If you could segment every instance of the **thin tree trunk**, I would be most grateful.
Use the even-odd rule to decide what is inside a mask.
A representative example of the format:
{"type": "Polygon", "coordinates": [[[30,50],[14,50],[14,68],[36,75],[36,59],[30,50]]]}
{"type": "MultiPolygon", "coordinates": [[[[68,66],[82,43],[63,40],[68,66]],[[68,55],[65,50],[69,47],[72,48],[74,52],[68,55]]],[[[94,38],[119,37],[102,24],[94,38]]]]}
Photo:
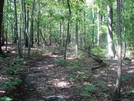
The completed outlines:
{"type": "Polygon", "coordinates": [[[28,39],[28,58],[30,58],[31,47],[33,47],[33,21],[34,23],[33,19],[34,15],[35,4],[35,0],[34,0],[32,4],[32,8],[31,17],[30,25],[31,23],[30,28],[30,35],[28,39]]]}
{"type": "Polygon", "coordinates": [[[28,47],[28,26],[29,18],[28,20],[29,15],[29,11],[27,5],[26,4],[26,0],[24,0],[24,8],[25,20],[25,25],[24,38],[25,42],[24,40],[25,47],[28,47]]]}
{"type": "Polygon", "coordinates": [[[116,54],[114,45],[113,40],[113,35],[112,30],[113,30],[112,26],[113,20],[113,11],[112,6],[110,3],[107,7],[108,13],[108,32],[107,36],[108,44],[108,53],[111,58],[115,57],[115,52],[116,54]]]}
{"type": "Polygon", "coordinates": [[[99,14],[99,9],[98,7],[97,16],[97,23],[98,21],[97,26],[97,33],[98,31],[97,38],[97,44],[99,47],[100,41],[100,35],[99,30],[100,32],[100,27],[99,14]]]}
{"type": "Polygon", "coordinates": [[[62,22],[60,20],[60,36],[59,43],[59,47],[63,46],[62,45],[62,22]]]}
{"type": "Polygon", "coordinates": [[[116,100],[121,101],[120,98],[121,83],[122,68],[122,49],[121,34],[121,24],[120,26],[121,22],[120,24],[121,19],[120,12],[120,0],[117,0],[117,29],[118,43],[118,67],[117,74],[116,85],[114,91],[113,97],[113,101],[118,101],[116,100]]]}
{"type": "Polygon", "coordinates": [[[2,50],[1,43],[1,39],[2,35],[1,37],[2,33],[2,26],[3,14],[4,1],[5,0],[1,0],[0,7],[0,55],[3,55],[4,57],[4,52],[2,50]]]}
{"type": "Polygon", "coordinates": [[[8,35],[8,23],[7,21],[6,28],[6,41],[5,39],[6,43],[6,47],[5,51],[7,51],[7,47],[8,41],[7,43],[8,35]]]}
{"type": "Polygon", "coordinates": [[[34,0],[32,6],[31,21],[30,24],[31,24],[30,29],[30,46],[33,47],[33,28],[34,18],[34,14],[35,4],[35,0],[34,0]]]}
{"type": "Polygon", "coordinates": [[[41,6],[40,8],[40,2],[38,5],[38,16],[37,29],[37,42],[38,46],[40,42],[39,40],[39,36],[40,32],[39,34],[40,30],[39,32],[40,28],[39,30],[40,26],[40,15],[41,11],[40,13],[41,6]]]}
{"type": "Polygon", "coordinates": [[[67,24],[67,35],[65,44],[64,48],[65,46],[64,53],[64,60],[66,60],[66,55],[67,45],[69,37],[69,31],[70,27],[69,29],[70,25],[70,19],[71,11],[70,4],[70,0],[67,0],[68,10],[69,16],[67,24]]]}
{"type": "Polygon", "coordinates": [[[21,49],[21,45],[20,38],[18,35],[18,24],[17,17],[17,13],[16,0],[14,0],[15,13],[15,33],[17,40],[18,53],[19,57],[22,57],[21,49]]]}
{"type": "Polygon", "coordinates": [[[84,10],[84,36],[83,34],[84,38],[83,41],[84,39],[84,46],[86,42],[86,12],[84,10]]]}
{"type": "Polygon", "coordinates": [[[94,46],[94,35],[95,37],[94,32],[94,8],[92,8],[92,13],[91,11],[92,15],[92,25],[93,23],[92,30],[92,46],[94,46]]]}
{"type": "MultiPolygon", "coordinates": [[[[78,22],[76,18],[76,32],[75,39],[76,37],[75,48],[76,48],[75,51],[76,57],[78,57],[78,22]]],[[[76,16],[78,16],[77,12],[76,11],[76,16]]]]}

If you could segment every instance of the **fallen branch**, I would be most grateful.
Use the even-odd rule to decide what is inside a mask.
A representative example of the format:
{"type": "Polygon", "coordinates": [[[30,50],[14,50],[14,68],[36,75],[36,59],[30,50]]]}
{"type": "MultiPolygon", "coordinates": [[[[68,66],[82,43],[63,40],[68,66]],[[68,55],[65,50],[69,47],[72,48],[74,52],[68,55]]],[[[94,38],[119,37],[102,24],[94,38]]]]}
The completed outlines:
{"type": "Polygon", "coordinates": [[[103,59],[102,61],[98,56],[91,53],[83,49],[79,48],[81,51],[85,52],[94,60],[100,64],[101,64],[103,63],[103,59]]]}

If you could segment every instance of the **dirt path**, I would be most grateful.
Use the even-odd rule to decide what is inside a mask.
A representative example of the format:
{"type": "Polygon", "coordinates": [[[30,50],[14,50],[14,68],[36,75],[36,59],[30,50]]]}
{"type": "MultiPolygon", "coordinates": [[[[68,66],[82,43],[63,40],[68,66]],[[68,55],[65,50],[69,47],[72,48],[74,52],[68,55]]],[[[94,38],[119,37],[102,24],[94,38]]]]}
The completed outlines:
{"type": "MultiPolygon", "coordinates": [[[[56,67],[55,60],[60,57],[57,55],[49,55],[51,56],[45,55],[47,56],[44,56],[34,60],[35,62],[31,64],[33,65],[29,67],[23,78],[25,78],[24,79],[21,86],[19,88],[21,92],[22,96],[20,96],[19,100],[22,101],[70,101],[77,97],[73,92],[75,92],[72,85],[71,84],[67,79],[68,78],[64,75],[64,71],[60,70],[60,67],[59,69],[57,65],[56,67]],[[73,97],[72,95],[73,93],[73,97]]],[[[79,99],[79,101],[83,101],[81,100],[79,99]]]]}
{"type": "MultiPolygon", "coordinates": [[[[117,65],[116,62],[110,62],[110,64],[104,68],[102,68],[92,71],[89,68],[95,64],[92,60],[87,59],[83,60],[82,61],[84,65],[79,68],[71,69],[67,69],[64,67],[56,65],[56,60],[57,60],[62,56],[57,54],[55,55],[51,54],[49,55],[45,55],[32,60],[31,61],[29,65],[26,69],[26,71],[22,78],[23,78],[23,80],[22,84],[18,87],[20,95],[19,98],[15,100],[18,101],[110,101],[112,94],[111,96],[115,83],[116,73],[116,69],[117,65]]],[[[133,87],[134,79],[132,78],[134,75],[133,70],[133,66],[123,66],[123,73],[122,94],[122,101],[134,101],[131,99],[134,99],[132,91],[133,91],[133,87]],[[133,73],[128,73],[130,71],[133,73]],[[128,92],[128,94],[125,93],[128,92]]]]}

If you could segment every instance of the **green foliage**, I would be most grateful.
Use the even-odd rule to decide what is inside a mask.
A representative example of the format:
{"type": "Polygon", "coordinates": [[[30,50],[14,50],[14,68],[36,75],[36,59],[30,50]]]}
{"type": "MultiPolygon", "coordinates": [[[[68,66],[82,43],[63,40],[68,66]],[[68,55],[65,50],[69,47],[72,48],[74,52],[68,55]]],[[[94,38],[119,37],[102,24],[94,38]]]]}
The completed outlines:
{"type": "MultiPolygon", "coordinates": [[[[98,89],[94,86],[93,85],[91,86],[87,85],[89,86],[85,86],[84,89],[85,91],[82,93],[81,94],[82,96],[87,97],[91,97],[91,92],[93,92],[97,90],[98,89]]],[[[92,101],[91,98],[90,100],[92,101]]]]}
{"type": "Polygon", "coordinates": [[[13,101],[13,99],[9,97],[5,96],[4,97],[0,97],[0,101],[13,101]]]}
{"type": "Polygon", "coordinates": [[[101,81],[98,81],[96,85],[99,86],[103,86],[105,84],[101,81]]]}
{"type": "Polygon", "coordinates": [[[79,68],[79,66],[75,65],[73,66],[66,66],[67,69],[72,69],[79,68]]]}
{"type": "Polygon", "coordinates": [[[21,73],[24,69],[20,67],[12,66],[8,67],[7,66],[6,71],[7,73],[13,75],[21,73]]]}
{"type": "Polygon", "coordinates": [[[130,79],[131,77],[131,75],[127,74],[125,75],[123,75],[121,79],[122,81],[126,81],[130,79]]]}
{"type": "Polygon", "coordinates": [[[56,61],[56,64],[60,66],[66,66],[67,64],[67,60],[61,59],[60,59],[56,61]]]}
{"type": "Polygon", "coordinates": [[[83,87],[79,85],[75,87],[78,89],[81,89],[83,87]]]}
{"type": "Polygon", "coordinates": [[[4,82],[4,85],[0,87],[0,88],[4,90],[9,89],[18,85],[22,82],[22,80],[16,77],[17,78],[15,78],[11,76],[7,77],[8,79],[8,80],[4,82]]]}
{"type": "Polygon", "coordinates": [[[69,81],[74,82],[78,79],[74,76],[70,76],[69,79],[69,81]]]}
{"type": "Polygon", "coordinates": [[[106,25],[102,25],[100,28],[100,34],[107,34],[107,26],[106,25]]]}
{"type": "Polygon", "coordinates": [[[132,93],[134,90],[134,88],[132,88],[124,94],[128,95],[132,94],[132,93]]]}
{"type": "Polygon", "coordinates": [[[89,96],[89,92],[83,92],[81,95],[85,97],[88,97],[89,96]]]}
{"type": "Polygon", "coordinates": [[[103,91],[110,91],[110,88],[108,87],[106,87],[101,90],[103,91]]]}
{"type": "Polygon", "coordinates": [[[106,50],[101,48],[102,47],[95,47],[91,49],[91,52],[96,55],[101,56],[105,56],[106,54],[106,50]]]}
{"type": "Polygon", "coordinates": [[[41,56],[43,53],[43,51],[31,51],[31,56],[41,56]]]}
{"type": "Polygon", "coordinates": [[[5,82],[5,83],[7,87],[11,87],[19,85],[22,81],[22,80],[18,78],[14,81],[15,80],[9,80],[5,82]]]}
{"type": "Polygon", "coordinates": [[[130,54],[130,56],[134,56],[134,50],[129,50],[130,54]]]}
{"type": "Polygon", "coordinates": [[[86,86],[85,85],[84,90],[92,92],[92,91],[96,91],[98,89],[96,87],[92,85],[93,86],[86,86]]]}

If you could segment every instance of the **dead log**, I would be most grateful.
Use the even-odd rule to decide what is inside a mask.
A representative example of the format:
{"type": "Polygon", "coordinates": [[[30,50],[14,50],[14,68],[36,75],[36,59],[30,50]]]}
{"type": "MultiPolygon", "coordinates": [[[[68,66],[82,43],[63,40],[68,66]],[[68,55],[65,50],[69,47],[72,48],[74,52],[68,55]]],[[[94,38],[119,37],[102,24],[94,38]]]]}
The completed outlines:
{"type": "Polygon", "coordinates": [[[94,54],[87,51],[83,49],[79,48],[80,50],[88,54],[89,58],[90,57],[98,63],[101,64],[103,63],[103,60],[100,59],[99,56],[95,55],[94,54]]]}

